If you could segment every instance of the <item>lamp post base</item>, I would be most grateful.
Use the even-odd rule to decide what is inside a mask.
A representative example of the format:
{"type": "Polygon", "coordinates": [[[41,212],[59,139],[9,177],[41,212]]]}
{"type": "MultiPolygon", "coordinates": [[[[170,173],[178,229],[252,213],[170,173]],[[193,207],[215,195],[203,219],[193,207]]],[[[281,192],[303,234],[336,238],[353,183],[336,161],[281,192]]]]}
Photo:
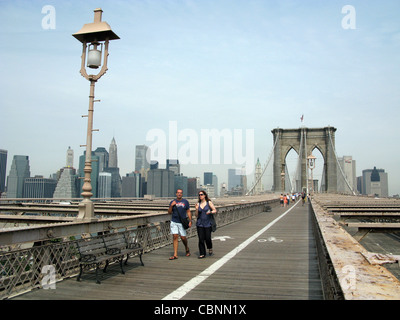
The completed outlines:
{"type": "Polygon", "coordinates": [[[88,202],[85,198],[78,206],[78,219],[83,220],[91,221],[95,221],[99,220],[94,216],[94,203],[91,201],[89,200],[88,202]]]}

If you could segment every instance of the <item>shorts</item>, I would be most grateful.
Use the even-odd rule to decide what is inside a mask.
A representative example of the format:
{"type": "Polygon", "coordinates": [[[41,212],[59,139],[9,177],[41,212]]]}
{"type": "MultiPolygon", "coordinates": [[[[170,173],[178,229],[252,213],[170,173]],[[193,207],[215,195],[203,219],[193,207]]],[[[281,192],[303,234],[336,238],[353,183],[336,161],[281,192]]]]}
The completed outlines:
{"type": "Polygon", "coordinates": [[[171,234],[179,234],[181,236],[186,237],[187,235],[186,231],[183,227],[181,223],[177,223],[173,221],[172,220],[170,225],[171,229],[171,234]]]}

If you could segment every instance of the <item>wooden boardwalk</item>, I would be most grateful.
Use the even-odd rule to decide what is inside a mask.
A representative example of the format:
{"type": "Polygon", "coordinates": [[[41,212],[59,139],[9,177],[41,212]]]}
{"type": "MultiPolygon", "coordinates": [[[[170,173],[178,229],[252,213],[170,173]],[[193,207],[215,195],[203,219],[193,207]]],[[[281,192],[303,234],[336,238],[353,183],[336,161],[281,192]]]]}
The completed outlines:
{"type": "Polygon", "coordinates": [[[316,252],[308,208],[300,203],[277,221],[275,220],[291,208],[274,207],[271,212],[264,212],[236,223],[219,228],[213,235],[214,255],[201,260],[197,258],[198,252],[197,237],[188,239],[192,255],[185,258],[183,245],[179,243],[179,259],[172,261],[167,260],[172,253],[172,245],[144,254],[143,259],[145,266],[141,266],[138,258],[132,258],[125,268],[126,274],[122,275],[117,264],[110,266],[100,285],[95,283],[94,272],[87,272],[83,274],[81,282],[77,282],[75,277],[56,283],[56,289],[40,289],[29,292],[14,298],[14,300],[82,300],[86,299],[97,300],[157,300],[173,298],[195,300],[286,300],[319,300],[323,297],[316,252]]]}

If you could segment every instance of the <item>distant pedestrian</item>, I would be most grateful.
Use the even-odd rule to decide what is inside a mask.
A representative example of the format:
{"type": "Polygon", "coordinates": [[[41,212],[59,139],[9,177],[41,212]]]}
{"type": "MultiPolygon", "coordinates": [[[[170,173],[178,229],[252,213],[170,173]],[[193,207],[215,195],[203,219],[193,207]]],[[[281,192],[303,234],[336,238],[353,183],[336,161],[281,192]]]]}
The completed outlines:
{"type": "Polygon", "coordinates": [[[284,205],[284,197],[282,193],[280,197],[280,202],[282,208],[284,205]]]}
{"type": "Polygon", "coordinates": [[[305,192],[302,192],[301,199],[302,197],[302,206],[304,206],[305,200],[306,195],[305,192]]]}
{"type": "Polygon", "coordinates": [[[196,223],[199,242],[199,259],[206,258],[206,246],[209,251],[209,255],[213,255],[213,249],[211,237],[212,228],[211,224],[212,214],[215,214],[217,211],[214,205],[208,197],[207,193],[203,190],[199,192],[199,199],[196,205],[196,209],[197,223],[196,223]]]}
{"type": "Polygon", "coordinates": [[[177,189],[176,194],[176,199],[170,202],[170,205],[168,209],[168,213],[172,214],[171,219],[171,233],[173,236],[173,244],[174,254],[168,260],[173,260],[178,259],[178,241],[180,236],[181,240],[185,247],[186,252],[186,256],[190,256],[190,251],[188,245],[187,234],[182,224],[181,219],[188,218],[189,222],[189,229],[192,224],[192,218],[189,203],[186,199],[183,198],[183,193],[182,189],[177,189]]]}
{"type": "Polygon", "coordinates": [[[284,207],[288,206],[288,198],[285,193],[284,197],[283,202],[284,200],[284,207]]]}

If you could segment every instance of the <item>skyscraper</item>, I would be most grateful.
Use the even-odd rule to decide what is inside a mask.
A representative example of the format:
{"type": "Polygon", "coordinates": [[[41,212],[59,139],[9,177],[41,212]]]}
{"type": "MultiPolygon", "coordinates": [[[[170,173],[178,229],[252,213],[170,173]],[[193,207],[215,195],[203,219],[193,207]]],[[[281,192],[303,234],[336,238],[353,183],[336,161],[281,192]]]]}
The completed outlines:
{"type": "Polygon", "coordinates": [[[166,169],[169,170],[173,171],[175,175],[180,175],[180,167],[179,160],[171,159],[167,159],[166,169]]]}
{"type": "MultiPolygon", "coordinates": [[[[119,173],[118,162],[117,150],[117,146],[114,136],[110,144],[108,156],[108,167],[104,162],[104,166],[102,172],[106,172],[111,174],[111,197],[120,197],[121,195],[121,178],[119,173]]],[[[102,148],[97,148],[100,149],[102,148]]]]}
{"type": "Polygon", "coordinates": [[[0,194],[5,191],[6,172],[7,160],[7,150],[4,150],[0,149],[0,194]]]}
{"type": "Polygon", "coordinates": [[[25,178],[29,178],[30,174],[29,157],[21,155],[14,155],[9,175],[7,181],[7,198],[23,198],[24,182],[25,178]]]}
{"type": "Polygon", "coordinates": [[[245,166],[240,169],[228,169],[228,189],[229,187],[228,193],[238,195],[243,195],[246,193],[247,187],[247,178],[245,170],[245,166]]]}
{"type": "Polygon", "coordinates": [[[212,180],[212,184],[214,187],[214,196],[217,197],[219,196],[218,183],[218,177],[215,175],[214,174],[212,180]]]}
{"type": "Polygon", "coordinates": [[[61,169],[61,175],[57,183],[53,196],[53,198],[58,199],[66,199],[75,198],[79,196],[77,193],[76,183],[77,179],[76,171],[74,168],[70,168],[66,167],[66,168],[61,169]]]}
{"type": "Polygon", "coordinates": [[[211,172],[204,172],[204,185],[212,185],[213,183],[213,173],[211,172]]]}
{"type": "Polygon", "coordinates": [[[109,164],[109,154],[107,150],[103,147],[98,147],[94,152],[95,155],[99,157],[99,172],[102,172],[106,169],[104,168],[108,168],[109,164]]]}
{"type": "Polygon", "coordinates": [[[342,158],[338,158],[338,161],[341,167],[337,171],[338,178],[337,185],[337,192],[343,193],[352,194],[352,192],[357,190],[356,167],[356,161],[352,159],[352,156],[343,156],[342,158]],[[348,187],[351,186],[352,190],[348,187]],[[343,176],[342,174],[343,171],[343,176]]]}
{"type": "Polygon", "coordinates": [[[199,178],[188,178],[188,191],[186,197],[195,197],[197,196],[198,188],[198,182],[199,178]]]}
{"type": "MultiPolygon", "coordinates": [[[[151,168],[150,159],[150,149],[148,146],[144,145],[136,145],[135,150],[135,172],[137,172],[141,174],[141,178],[143,179],[143,183],[147,183],[147,178],[148,172],[151,168]]],[[[141,194],[144,189],[145,188],[140,188],[141,192],[141,194]]]]}
{"type": "Polygon", "coordinates": [[[260,194],[263,190],[262,182],[261,181],[262,171],[261,164],[258,157],[257,162],[255,168],[255,181],[256,185],[254,190],[255,194],[260,194]]]}
{"type": "Polygon", "coordinates": [[[117,148],[117,145],[115,141],[115,140],[114,136],[113,138],[110,145],[109,152],[109,160],[108,167],[111,168],[117,168],[118,166],[117,148]]]}
{"type": "Polygon", "coordinates": [[[173,197],[175,192],[174,189],[174,174],[172,171],[164,169],[153,169],[148,172],[147,191],[147,195],[153,195],[157,197],[173,197]]]}
{"type": "Polygon", "coordinates": [[[150,170],[158,169],[159,167],[159,162],[155,160],[152,160],[150,163],[150,170]]]}
{"type": "Polygon", "coordinates": [[[368,195],[375,195],[381,197],[388,197],[389,193],[388,188],[388,174],[382,169],[377,169],[375,166],[374,169],[368,169],[362,171],[362,184],[363,188],[362,193],[368,195]]]}
{"type": "Polygon", "coordinates": [[[98,198],[111,198],[112,175],[111,173],[105,172],[100,172],[99,174],[98,187],[98,198]]]}
{"type": "Polygon", "coordinates": [[[150,169],[150,159],[146,157],[149,151],[149,147],[145,145],[136,145],[135,156],[135,171],[141,172],[141,169],[150,169]]]}
{"type": "Polygon", "coordinates": [[[184,198],[185,197],[188,197],[188,178],[187,176],[179,175],[174,174],[174,190],[181,189],[182,189],[184,198]]]}
{"type": "Polygon", "coordinates": [[[74,156],[74,152],[69,145],[67,152],[66,159],[66,165],[67,169],[69,167],[73,168],[74,156]]]}
{"type": "Polygon", "coordinates": [[[30,178],[25,178],[24,183],[24,190],[23,194],[24,198],[53,198],[53,196],[57,183],[56,179],[48,179],[41,176],[37,176],[30,178]]]}
{"type": "Polygon", "coordinates": [[[240,187],[241,187],[242,183],[241,175],[241,171],[237,169],[228,169],[228,191],[230,191],[235,188],[240,187]]]}
{"type": "Polygon", "coordinates": [[[111,197],[116,198],[121,197],[121,177],[119,172],[119,168],[115,167],[109,167],[104,169],[104,172],[110,173],[111,175],[111,197]]]}
{"type": "Polygon", "coordinates": [[[143,197],[142,186],[142,178],[140,173],[136,172],[131,172],[133,173],[129,173],[124,177],[122,177],[122,197],[137,197],[135,198],[143,197]]]}

